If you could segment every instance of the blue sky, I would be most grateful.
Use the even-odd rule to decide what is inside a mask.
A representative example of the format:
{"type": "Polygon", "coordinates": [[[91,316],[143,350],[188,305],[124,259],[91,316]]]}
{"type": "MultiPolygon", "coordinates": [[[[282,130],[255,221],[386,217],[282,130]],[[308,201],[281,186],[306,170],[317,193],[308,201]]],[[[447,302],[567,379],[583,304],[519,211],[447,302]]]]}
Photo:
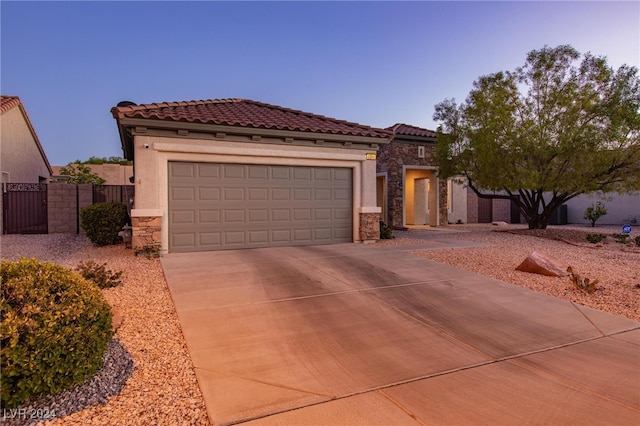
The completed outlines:
{"type": "Polygon", "coordinates": [[[432,129],[438,125],[432,119],[434,105],[449,97],[463,102],[477,77],[523,65],[527,52],[548,45],[572,44],[577,50],[606,56],[613,68],[625,64],[640,66],[640,2],[523,2],[519,1],[483,2],[204,2],[20,2],[0,1],[0,93],[21,96],[52,166],[92,156],[122,156],[115,122],[109,110],[122,100],[144,103],[237,97],[250,99],[383,128],[402,122],[432,129]]]}

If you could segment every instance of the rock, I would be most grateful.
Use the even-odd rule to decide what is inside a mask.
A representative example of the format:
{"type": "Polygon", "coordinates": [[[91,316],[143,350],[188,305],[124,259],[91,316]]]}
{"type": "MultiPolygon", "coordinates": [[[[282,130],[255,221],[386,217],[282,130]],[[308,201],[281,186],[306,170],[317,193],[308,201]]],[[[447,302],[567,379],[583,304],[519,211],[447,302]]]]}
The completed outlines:
{"type": "Polygon", "coordinates": [[[497,226],[504,226],[509,225],[506,222],[502,221],[496,221],[492,222],[492,225],[497,226]]]}
{"type": "Polygon", "coordinates": [[[124,320],[124,318],[119,309],[112,307],[111,306],[112,318],[112,331],[115,333],[117,330],[122,324],[124,320]]]}
{"type": "Polygon", "coordinates": [[[568,272],[557,264],[549,257],[541,253],[535,251],[525,259],[516,269],[519,271],[539,274],[547,276],[553,276],[558,277],[567,276],[568,272]]]}

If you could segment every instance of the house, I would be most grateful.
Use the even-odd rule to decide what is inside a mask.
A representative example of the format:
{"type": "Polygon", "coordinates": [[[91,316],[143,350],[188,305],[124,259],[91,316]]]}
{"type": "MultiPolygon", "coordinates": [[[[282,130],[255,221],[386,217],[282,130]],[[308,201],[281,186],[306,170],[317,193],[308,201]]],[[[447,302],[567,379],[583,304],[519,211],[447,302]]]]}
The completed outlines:
{"type": "Polygon", "coordinates": [[[380,208],[376,206],[376,154],[380,146],[387,144],[392,136],[391,132],[337,119],[245,99],[218,99],[197,101],[158,103],[138,105],[131,102],[122,102],[110,110],[117,123],[125,159],[133,160],[136,199],[132,215],[133,247],[159,247],[161,252],[181,252],[348,242],[369,242],[379,238],[380,208]]]}
{"type": "Polygon", "coordinates": [[[47,190],[46,185],[52,173],[52,169],[25,108],[19,97],[15,96],[0,96],[0,183],[2,187],[2,197],[0,197],[0,221],[3,233],[47,233],[47,190]]]}
{"type": "Polygon", "coordinates": [[[380,147],[377,163],[377,204],[382,210],[382,219],[390,226],[397,229],[414,226],[441,226],[459,219],[466,222],[466,190],[453,179],[444,180],[438,177],[438,168],[435,160],[436,140],[436,132],[407,124],[399,123],[387,128],[393,135],[390,143],[380,147]]]}
{"type": "Polygon", "coordinates": [[[52,169],[25,108],[19,97],[15,96],[0,96],[0,171],[2,183],[47,183],[52,173],[52,169]]]}

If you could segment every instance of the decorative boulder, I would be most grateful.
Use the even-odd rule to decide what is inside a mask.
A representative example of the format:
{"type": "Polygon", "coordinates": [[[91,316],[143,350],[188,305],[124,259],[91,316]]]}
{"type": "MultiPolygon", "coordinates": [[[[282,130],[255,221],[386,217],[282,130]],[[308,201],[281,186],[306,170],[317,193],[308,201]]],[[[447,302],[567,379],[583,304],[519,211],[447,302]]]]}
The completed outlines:
{"type": "Polygon", "coordinates": [[[556,264],[550,257],[541,253],[535,251],[525,259],[516,269],[519,271],[539,274],[547,276],[553,276],[558,277],[567,276],[568,274],[565,269],[556,264]]]}

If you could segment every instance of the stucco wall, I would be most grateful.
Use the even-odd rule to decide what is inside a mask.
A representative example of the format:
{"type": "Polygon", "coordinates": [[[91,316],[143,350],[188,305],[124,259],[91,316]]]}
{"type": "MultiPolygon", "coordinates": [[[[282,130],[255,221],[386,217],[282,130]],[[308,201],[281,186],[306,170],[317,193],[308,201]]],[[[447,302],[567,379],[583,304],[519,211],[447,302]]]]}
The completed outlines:
{"type": "Polygon", "coordinates": [[[405,198],[406,193],[413,190],[413,181],[415,177],[410,173],[427,174],[419,177],[430,177],[430,182],[433,193],[437,198],[431,199],[429,203],[430,210],[436,203],[437,219],[430,225],[446,225],[448,221],[447,192],[447,184],[445,180],[437,178],[437,168],[435,164],[435,145],[431,143],[418,144],[414,143],[403,143],[396,141],[392,142],[380,148],[377,161],[377,173],[386,173],[387,179],[387,213],[389,225],[394,228],[402,228],[413,221],[413,202],[410,197],[405,198]],[[418,158],[419,146],[423,146],[425,150],[424,158],[418,158]],[[424,170],[424,172],[415,172],[411,170],[424,170]],[[407,180],[407,169],[410,176],[407,180]],[[408,184],[409,188],[405,188],[408,184]]]}
{"type": "Polygon", "coordinates": [[[49,178],[50,174],[46,163],[41,154],[34,137],[22,113],[20,107],[16,106],[0,115],[0,171],[9,173],[7,182],[16,183],[38,183],[49,178]]]}
{"type": "Polygon", "coordinates": [[[219,140],[206,140],[136,135],[134,142],[134,153],[135,157],[134,170],[136,189],[135,210],[155,210],[162,215],[161,228],[162,253],[168,250],[168,162],[179,161],[252,164],[270,164],[299,166],[344,167],[353,169],[353,241],[361,241],[360,228],[360,213],[379,213],[380,209],[376,205],[376,160],[366,158],[366,153],[374,153],[375,149],[368,151],[357,149],[346,149],[268,144],[219,140]]]}
{"type": "Polygon", "coordinates": [[[631,223],[640,224],[640,193],[632,194],[623,194],[611,193],[604,196],[592,195],[581,195],[567,202],[567,214],[569,223],[579,224],[584,223],[591,223],[583,218],[585,210],[592,205],[599,201],[603,203],[608,213],[598,220],[597,224],[608,225],[621,225],[627,223],[631,223]]]}
{"type": "MultiPolygon", "coordinates": [[[[105,185],[129,185],[132,183],[128,180],[133,174],[133,166],[128,166],[116,164],[106,164],[98,165],[86,164],[93,172],[105,180],[105,185]]],[[[65,166],[52,166],[54,176],[56,175],[60,175],[60,169],[65,166]]]]}

